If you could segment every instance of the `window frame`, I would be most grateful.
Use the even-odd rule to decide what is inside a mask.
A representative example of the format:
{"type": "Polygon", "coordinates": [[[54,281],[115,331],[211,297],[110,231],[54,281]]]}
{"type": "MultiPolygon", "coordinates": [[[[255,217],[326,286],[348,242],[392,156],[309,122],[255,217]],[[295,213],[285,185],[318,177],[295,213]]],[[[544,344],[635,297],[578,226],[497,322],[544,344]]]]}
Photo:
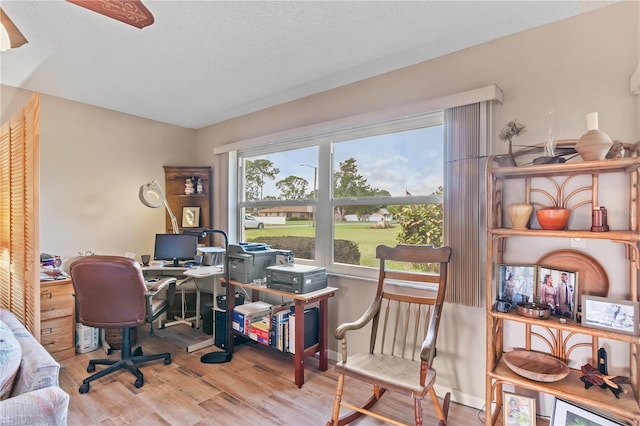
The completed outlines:
{"type": "Polygon", "coordinates": [[[333,153],[334,144],[360,138],[440,125],[444,126],[444,110],[438,110],[362,125],[344,130],[340,129],[333,131],[328,129],[324,134],[296,139],[277,141],[257,147],[237,151],[236,172],[237,181],[235,218],[237,235],[244,239],[242,215],[246,213],[246,209],[282,206],[310,206],[314,208],[316,227],[316,251],[314,260],[295,259],[300,263],[326,266],[329,273],[369,278],[376,278],[378,268],[367,266],[334,263],[333,258],[334,234],[334,212],[336,207],[350,205],[391,204],[444,204],[442,197],[427,195],[376,197],[364,197],[335,199],[333,195],[334,158],[333,153]],[[279,152],[303,148],[311,146],[318,146],[317,197],[314,199],[288,200],[245,200],[244,175],[244,159],[279,152]]]}

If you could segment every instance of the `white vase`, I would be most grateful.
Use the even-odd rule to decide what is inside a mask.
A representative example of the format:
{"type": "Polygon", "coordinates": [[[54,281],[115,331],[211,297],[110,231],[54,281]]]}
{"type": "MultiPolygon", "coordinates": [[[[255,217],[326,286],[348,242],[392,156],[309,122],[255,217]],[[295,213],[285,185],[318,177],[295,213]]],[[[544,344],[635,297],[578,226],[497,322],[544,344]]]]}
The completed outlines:
{"type": "Polygon", "coordinates": [[[508,205],[508,213],[511,220],[513,230],[514,229],[528,229],[528,225],[533,209],[531,205],[526,203],[516,203],[508,205]]]}
{"type": "Polygon", "coordinates": [[[598,117],[597,112],[587,114],[587,127],[588,131],[580,138],[575,147],[576,151],[581,155],[584,161],[603,160],[613,145],[613,142],[607,134],[598,129],[598,117]]]}

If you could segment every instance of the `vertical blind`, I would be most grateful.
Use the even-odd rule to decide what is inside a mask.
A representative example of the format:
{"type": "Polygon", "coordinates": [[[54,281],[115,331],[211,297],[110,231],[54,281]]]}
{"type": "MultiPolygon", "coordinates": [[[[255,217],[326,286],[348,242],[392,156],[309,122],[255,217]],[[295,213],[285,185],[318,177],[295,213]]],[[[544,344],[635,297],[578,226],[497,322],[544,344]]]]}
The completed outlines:
{"type": "Polygon", "coordinates": [[[34,94],[21,111],[0,127],[0,305],[10,310],[37,339],[40,335],[39,258],[39,94],[34,94]]]}
{"type": "Polygon", "coordinates": [[[476,104],[452,108],[445,110],[445,186],[444,207],[445,216],[444,225],[445,241],[452,249],[448,280],[446,301],[474,307],[483,307],[484,269],[482,231],[485,201],[483,196],[484,168],[486,143],[483,132],[487,127],[486,115],[483,111],[484,104],[476,104]]]}

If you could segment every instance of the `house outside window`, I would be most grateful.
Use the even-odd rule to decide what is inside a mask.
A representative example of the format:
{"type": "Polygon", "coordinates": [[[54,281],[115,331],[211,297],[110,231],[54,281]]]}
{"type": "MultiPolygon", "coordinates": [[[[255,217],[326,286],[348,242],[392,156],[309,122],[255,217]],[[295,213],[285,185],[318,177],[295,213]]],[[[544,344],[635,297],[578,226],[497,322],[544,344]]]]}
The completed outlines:
{"type": "Polygon", "coordinates": [[[374,253],[377,245],[417,244],[443,245],[444,126],[442,112],[376,124],[301,140],[272,144],[267,147],[238,152],[239,222],[241,241],[265,242],[274,248],[294,250],[296,262],[324,264],[330,272],[371,276],[371,271],[379,265],[374,253]],[[255,221],[243,223],[247,214],[265,226],[256,227],[255,221]]]}

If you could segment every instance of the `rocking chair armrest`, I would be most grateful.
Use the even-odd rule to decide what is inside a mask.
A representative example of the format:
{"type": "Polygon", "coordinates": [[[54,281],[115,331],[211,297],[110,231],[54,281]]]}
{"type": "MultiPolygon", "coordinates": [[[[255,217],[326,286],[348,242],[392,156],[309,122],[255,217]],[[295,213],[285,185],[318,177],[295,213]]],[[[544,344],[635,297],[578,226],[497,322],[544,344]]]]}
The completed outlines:
{"type": "Polygon", "coordinates": [[[425,339],[422,344],[420,355],[420,359],[427,362],[430,366],[435,358],[436,351],[435,344],[436,346],[437,335],[442,306],[441,304],[436,304],[434,307],[425,339]]]}
{"type": "Polygon", "coordinates": [[[346,336],[346,332],[352,330],[356,330],[364,327],[367,323],[371,321],[378,312],[379,311],[382,299],[377,297],[368,307],[361,317],[356,320],[352,322],[344,323],[337,327],[335,334],[335,338],[338,340],[343,340],[346,336]]]}

